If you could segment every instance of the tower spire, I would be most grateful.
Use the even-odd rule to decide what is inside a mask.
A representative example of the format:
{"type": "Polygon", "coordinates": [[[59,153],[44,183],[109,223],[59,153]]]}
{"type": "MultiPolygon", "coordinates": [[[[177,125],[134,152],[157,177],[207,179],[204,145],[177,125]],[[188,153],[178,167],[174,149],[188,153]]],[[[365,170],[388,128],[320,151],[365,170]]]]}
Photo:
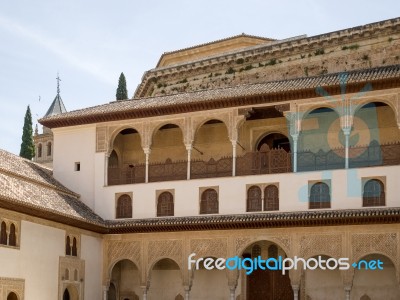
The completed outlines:
{"type": "Polygon", "coordinates": [[[60,93],[60,82],[61,80],[59,76],[59,73],[57,73],[57,79],[56,77],[57,83],[57,94],[59,97],[60,93]]]}

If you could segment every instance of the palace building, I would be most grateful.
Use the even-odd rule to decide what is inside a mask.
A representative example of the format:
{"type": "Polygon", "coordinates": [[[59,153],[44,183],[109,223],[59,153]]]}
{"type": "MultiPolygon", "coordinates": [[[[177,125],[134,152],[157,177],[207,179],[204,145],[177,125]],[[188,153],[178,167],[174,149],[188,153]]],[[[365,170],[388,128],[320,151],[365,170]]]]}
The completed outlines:
{"type": "Polygon", "coordinates": [[[379,22],[310,37],[300,36],[279,40],[243,34],[163,54],[154,69],[145,72],[133,98],[67,112],[59,92],[46,115],[38,121],[44,126],[43,134],[35,133],[36,155],[34,163],[0,150],[0,299],[119,300],[189,300],[328,299],[337,300],[400,299],[400,58],[400,17],[379,22]],[[251,262],[260,257],[264,259],[286,259],[323,260],[332,262],[329,268],[318,265],[286,271],[255,269],[246,274],[251,262]],[[241,269],[210,269],[208,262],[231,257],[247,261],[241,269]],[[349,267],[344,269],[334,263],[343,258],[348,259],[349,267]]]}

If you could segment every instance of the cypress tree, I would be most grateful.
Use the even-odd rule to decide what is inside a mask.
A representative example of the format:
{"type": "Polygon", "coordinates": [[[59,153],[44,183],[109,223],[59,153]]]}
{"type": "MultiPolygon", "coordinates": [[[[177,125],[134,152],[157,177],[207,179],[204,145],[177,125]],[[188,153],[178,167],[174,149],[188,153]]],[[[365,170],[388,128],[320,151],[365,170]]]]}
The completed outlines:
{"type": "Polygon", "coordinates": [[[32,159],[34,157],[35,153],[35,149],[33,139],[32,117],[29,105],[28,106],[25,114],[23,130],[21,147],[20,152],[20,156],[28,159],[32,159]]]}
{"type": "Polygon", "coordinates": [[[126,80],[123,72],[122,72],[119,78],[118,89],[117,87],[116,94],[116,100],[121,100],[128,99],[128,94],[126,84],[126,80]]]}

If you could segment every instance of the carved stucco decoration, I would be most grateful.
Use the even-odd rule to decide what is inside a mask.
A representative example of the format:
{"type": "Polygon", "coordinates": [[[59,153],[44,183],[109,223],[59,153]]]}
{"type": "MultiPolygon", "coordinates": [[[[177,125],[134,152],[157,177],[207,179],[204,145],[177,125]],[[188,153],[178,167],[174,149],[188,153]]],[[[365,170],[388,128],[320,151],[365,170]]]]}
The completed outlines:
{"type": "Polygon", "coordinates": [[[141,242],[137,241],[108,241],[107,250],[108,265],[109,269],[113,263],[114,264],[119,261],[124,259],[128,259],[135,263],[139,269],[141,265],[141,242]]]}
{"type": "Polygon", "coordinates": [[[228,242],[227,238],[217,238],[213,239],[194,239],[190,241],[190,245],[191,253],[196,253],[196,257],[208,257],[210,256],[218,258],[220,257],[224,258],[227,256],[227,252],[228,242]]]}
{"type": "Polygon", "coordinates": [[[150,241],[148,244],[148,267],[152,267],[155,262],[160,259],[165,258],[170,258],[174,260],[179,266],[182,271],[183,247],[183,240],[159,240],[157,241],[150,241]]]}
{"type": "Polygon", "coordinates": [[[19,300],[24,300],[24,288],[25,280],[23,279],[10,278],[0,277],[0,294],[1,298],[0,299],[7,299],[8,294],[12,292],[13,292],[17,295],[19,300]]]}
{"type": "Polygon", "coordinates": [[[306,235],[301,237],[300,242],[301,247],[300,248],[300,257],[307,258],[318,255],[327,255],[336,258],[340,257],[342,253],[342,234],[322,234],[320,235],[306,235]]]}
{"type": "Polygon", "coordinates": [[[351,237],[351,243],[352,257],[354,261],[356,261],[367,255],[376,253],[385,255],[392,260],[395,265],[397,265],[398,241],[398,233],[389,233],[373,234],[367,233],[365,234],[353,234],[351,237]]]}

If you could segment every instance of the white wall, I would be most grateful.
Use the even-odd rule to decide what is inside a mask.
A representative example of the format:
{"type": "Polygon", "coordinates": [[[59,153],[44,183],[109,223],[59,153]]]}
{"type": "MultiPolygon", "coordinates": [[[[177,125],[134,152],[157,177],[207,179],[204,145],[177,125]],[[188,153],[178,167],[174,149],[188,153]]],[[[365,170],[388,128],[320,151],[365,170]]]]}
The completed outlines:
{"type": "Polygon", "coordinates": [[[95,156],[95,137],[96,129],[94,124],[89,126],[78,126],[69,128],[53,129],[54,137],[54,154],[53,158],[54,176],[59,181],[68,188],[81,195],[81,200],[90,207],[94,208],[94,176],[95,164],[94,160],[95,156]],[[75,163],[80,161],[81,171],[75,171],[75,163]]]}
{"type": "Polygon", "coordinates": [[[159,182],[143,184],[132,184],[112,186],[104,186],[104,162],[104,153],[96,153],[96,163],[95,212],[106,219],[115,219],[115,193],[132,192],[133,196],[133,218],[156,218],[156,190],[175,189],[175,216],[194,216],[199,215],[199,187],[219,186],[219,214],[231,214],[246,213],[246,185],[251,184],[279,183],[280,211],[303,211],[308,210],[308,181],[322,180],[331,180],[331,209],[353,209],[362,208],[362,177],[386,177],[386,207],[398,207],[400,203],[399,197],[400,189],[398,182],[398,174],[400,170],[400,166],[388,166],[343,170],[305,172],[231,177],[159,182]]]}
{"type": "Polygon", "coordinates": [[[102,269],[103,253],[102,249],[103,245],[101,238],[97,238],[85,235],[81,235],[81,259],[85,261],[85,280],[84,278],[85,289],[84,291],[85,299],[102,299],[102,269]]]}

